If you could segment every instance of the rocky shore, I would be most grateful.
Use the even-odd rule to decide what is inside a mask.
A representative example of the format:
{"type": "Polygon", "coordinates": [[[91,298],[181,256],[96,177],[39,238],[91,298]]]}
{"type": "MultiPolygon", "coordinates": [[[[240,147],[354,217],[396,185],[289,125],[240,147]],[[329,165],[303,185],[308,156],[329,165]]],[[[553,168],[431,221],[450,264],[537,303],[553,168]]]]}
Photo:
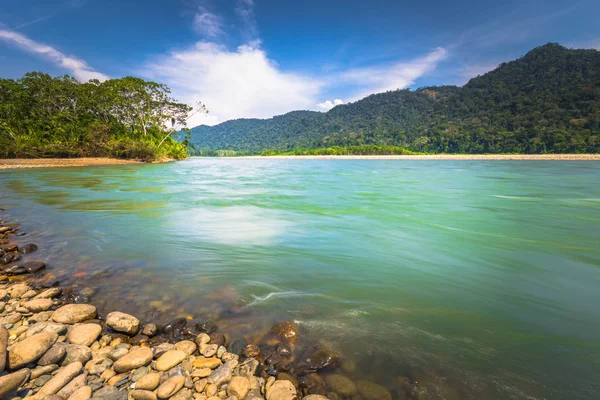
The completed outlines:
{"type": "MultiPolygon", "coordinates": [[[[153,400],[158,399],[195,400],[328,400],[392,400],[392,394],[385,388],[369,380],[354,379],[351,374],[355,366],[346,364],[338,352],[320,343],[309,346],[296,355],[295,347],[301,333],[297,324],[289,321],[278,322],[255,343],[231,341],[226,332],[220,332],[214,322],[209,321],[190,327],[186,318],[179,318],[161,326],[118,311],[104,315],[93,304],[86,304],[85,297],[73,295],[69,288],[54,282],[43,287],[35,285],[30,278],[44,274],[48,268],[44,262],[29,260],[23,262],[23,257],[37,252],[37,245],[30,243],[18,246],[12,243],[12,238],[20,234],[18,224],[0,223],[0,399],[40,399],[55,400],[66,399],[153,400]]],[[[411,390],[416,394],[417,386],[410,382],[404,382],[407,392],[411,390]]]]}

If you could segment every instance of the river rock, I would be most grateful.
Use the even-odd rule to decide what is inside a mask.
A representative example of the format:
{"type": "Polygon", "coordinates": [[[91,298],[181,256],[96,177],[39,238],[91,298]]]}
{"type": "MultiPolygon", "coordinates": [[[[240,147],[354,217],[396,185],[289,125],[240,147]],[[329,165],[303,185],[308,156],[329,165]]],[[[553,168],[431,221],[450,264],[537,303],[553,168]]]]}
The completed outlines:
{"type": "Polygon", "coordinates": [[[130,336],[135,336],[139,330],[140,326],[140,321],[135,317],[131,315],[125,313],[119,312],[110,312],[106,318],[106,324],[112,329],[117,332],[124,333],[130,336]]]}
{"type": "Polygon", "coordinates": [[[135,400],[156,400],[157,398],[156,394],[153,391],[135,389],[128,394],[135,400]]]}
{"type": "Polygon", "coordinates": [[[37,272],[46,267],[46,264],[42,262],[35,261],[31,261],[23,264],[22,266],[26,271],[30,273],[33,273],[37,272]]]}
{"type": "Polygon", "coordinates": [[[298,399],[296,389],[293,384],[289,381],[285,380],[275,381],[267,390],[266,400],[294,400],[298,399]]]}
{"type": "Polygon", "coordinates": [[[300,330],[297,324],[289,321],[285,321],[277,323],[273,326],[269,332],[269,334],[291,345],[295,344],[300,335],[300,330]]]}
{"type": "Polygon", "coordinates": [[[207,358],[213,357],[216,353],[219,347],[217,344],[211,344],[206,346],[202,352],[202,355],[207,358]]]}
{"type": "Polygon", "coordinates": [[[193,342],[188,340],[184,340],[179,342],[175,344],[174,349],[176,350],[180,350],[184,352],[188,355],[189,355],[193,354],[197,347],[197,345],[193,342]]]}
{"type": "Polygon", "coordinates": [[[4,399],[6,395],[18,389],[19,387],[27,382],[31,374],[30,370],[25,368],[11,374],[0,376],[0,399],[4,399]]]}
{"type": "Polygon", "coordinates": [[[12,313],[10,314],[9,314],[4,317],[0,318],[0,326],[11,324],[11,325],[16,323],[20,321],[22,316],[18,313],[12,313]]]}
{"type": "Polygon", "coordinates": [[[73,344],[80,345],[91,346],[101,333],[103,328],[97,324],[93,324],[83,324],[74,326],[69,332],[67,336],[68,341],[73,344]]]}
{"type": "Polygon", "coordinates": [[[34,299],[51,298],[59,297],[62,292],[63,291],[59,288],[49,288],[40,293],[34,297],[34,299]]]}
{"type": "Polygon", "coordinates": [[[209,334],[210,339],[210,343],[219,346],[226,346],[227,340],[223,333],[217,332],[213,332],[209,334]]]}
{"type": "Polygon", "coordinates": [[[156,335],[158,329],[156,324],[152,323],[151,323],[144,325],[144,326],[141,333],[149,337],[156,335]]]}
{"type": "Polygon", "coordinates": [[[160,399],[168,399],[179,391],[183,386],[185,382],[185,377],[180,375],[176,375],[168,379],[160,385],[156,391],[157,397],[160,399]]]}
{"type": "Polygon", "coordinates": [[[51,299],[47,299],[42,298],[38,299],[34,299],[26,302],[21,305],[26,308],[31,312],[36,313],[49,310],[53,305],[53,303],[51,299]]]}
{"type": "Polygon", "coordinates": [[[27,338],[22,341],[15,344],[8,353],[8,365],[11,370],[16,370],[30,363],[39,359],[58,339],[58,334],[51,332],[43,332],[27,338]]]}
{"type": "Polygon", "coordinates": [[[83,386],[77,390],[70,396],[68,400],[88,400],[91,398],[92,394],[92,388],[89,386],[83,386]]]}
{"type": "Polygon", "coordinates": [[[297,371],[301,374],[305,374],[318,371],[325,368],[333,366],[340,360],[341,356],[339,353],[322,344],[317,344],[307,348],[302,354],[296,364],[297,371]]]}
{"type": "Polygon", "coordinates": [[[134,348],[126,355],[117,360],[113,365],[113,369],[118,373],[128,372],[128,371],[148,365],[151,362],[153,354],[151,349],[144,347],[134,348]]]}
{"type": "Polygon", "coordinates": [[[83,364],[87,363],[88,361],[92,359],[92,352],[90,348],[86,346],[72,344],[68,344],[64,346],[66,350],[66,355],[64,359],[61,364],[63,366],[79,361],[83,364]]]}
{"type": "Polygon", "coordinates": [[[83,373],[71,380],[70,382],[57,392],[58,395],[68,399],[75,391],[86,385],[87,374],[83,373]]]}
{"type": "Polygon", "coordinates": [[[244,376],[249,378],[255,375],[260,362],[253,358],[249,358],[245,360],[235,368],[235,375],[244,376]]]}
{"type": "Polygon", "coordinates": [[[9,333],[4,327],[0,325],[0,373],[1,375],[6,366],[7,354],[8,343],[9,333]]]}
{"type": "MultiPolygon", "coordinates": [[[[312,394],[314,395],[309,395],[305,397],[302,398],[302,400],[330,400],[326,397],[321,395],[316,395],[312,394]]],[[[70,398],[69,400],[71,400],[70,398]]]]}
{"type": "Polygon", "coordinates": [[[183,361],[187,356],[186,352],[179,350],[171,350],[166,352],[158,358],[156,362],[155,369],[159,371],[166,371],[177,365],[183,361]]]}
{"type": "Polygon", "coordinates": [[[67,331],[67,326],[59,323],[51,322],[40,322],[31,326],[28,330],[24,335],[25,338],[30,337],[36,334],[44,332],[52,332],[61,335],[67,331]]]}
{"type": "Polygon", "coordinates": [[[222,365],[213,372],[208,379],[208,382],[214,384],[219,388],[225,383],[229,381],[232,377],[232,371],[229,366],[225,364],[226,365],[222,365]]]}
{"type": "Polygon", "coordinates": [[[120,391],[116,388],[111,386],[104,386],[95,392],[93,394],[94,397],[91,399],[106,400],[127,400],[127,393],[124,391],[120,391]]]}
{"type": "Polygon", "coordinates": [[[253,357],[257,357],[260,353],[260,348],[257,346],[253,344],[249,344],[244,348],[243,353],[244,357],[250,358],[253,357]]]}
{"type": "Polygon", "coordinates": [[[193,366],[197,368],[207,368],[214,369],[221,365],[223,363],[220,359],[213,357],[209,358],[198,358],[193,362],[193,366]]]}
{"type": "Polygon", "coordinates": [[[136,389],[153,391],[157,388],[160,382],[160,373],[149,373],[136,382],[136,389]]]}
{"type": "Polygon", "coordinates": [[[351,397],[357,393],[357,389],[354,383],[348,378],[342,375],[338,374],[332,374],[325,377],[325,381],[328,387],[343,397],[351,397]]]}
{"type": "Polygon", "coordinates": [[[45,384],[39,392],[39,394],[55,394],[77,376],[82,372],[83,366],[81,362],[75,362],[61,369],[54,375],[52,379],[45,384]]]}
{"type": "Polygon", "coordinates": [[[66,346],[62,343],[55,343],[38,361],[38,365],[45,366],[55,364],[60,364],[66,355],[66,346]]]}
{"type": "Polygon", "coordinates": [[[95,306],[87,304],[69,304],[58,308],[60,309],[55,310],[52,316],[52,320],[59,323],[68,324],[73,324],[96,318],[97,314],[97,310],[95,306]]]}
{"type": "Polygon", "coordinates": [[[228,385],[227,390],[227,396],[235,396],[239,399],[244,399],[248,393],[250,389],[250,381],[245,377],[237,376],[232,378],[228,385]]]}
{"type": "Polygon", "coordinates": [[[365,400],[392,400],[391,394],[386,388],[371,381],[365,380],[356,380],[356,386],[361,397],[365,400]]]}
{"type": "Polygon", "coordinates": [[[10,298],[14,299],[15,298],[19,298],[24,294],[31,289],[30,286],[26,283],[20,283],[12,286],[7,289],[8,295],[9,293],[10,298]]]}
{"type": "Polygon", "coordinates": [[[51,365],[44,366],[40,366],[31,371],[31,380],[37,379],[39,377],[46,374],[50,374],[59,368],[59,366],[55,364],[51,364],[51,365]]]}
{"type": "Polygon", "coordinates": [[[38,246],[32,243],[29,243],[19,248],[19,252],[23,254],[27,254],[35,252],[38,248],[38,246]]]}

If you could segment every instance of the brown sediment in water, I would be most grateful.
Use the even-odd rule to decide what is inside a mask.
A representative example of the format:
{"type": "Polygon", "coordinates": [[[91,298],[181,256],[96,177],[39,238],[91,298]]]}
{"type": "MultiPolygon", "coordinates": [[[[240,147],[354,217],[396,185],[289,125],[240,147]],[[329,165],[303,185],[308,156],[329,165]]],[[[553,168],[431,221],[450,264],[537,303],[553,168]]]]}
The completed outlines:
{"type": "MultiPolygon", "coordinates": [[[[140,164],[146,164],[146,162],[139,160],[132,160],[109,158],[41,158],[37,159],[0,159],[0,170],[5,169],[43,168],[66,167],[77,167],[117,165],[140,164]]],[[[166,158],[154,161],[151,163],[163,163],[175,161],[174,159],[166,158]]]]}
{"type": "MultiPolygon", "coordinates": [[[[234,338],[210,321],[190,327],[186,318],[177,318],[162,326],[119,312],[107,313],[88,302],[86,287],[72,288],[44,278],[52,276],[52,267],[38,261],[37,246],[14,244],[20,225],[3,222],[0,215],[0,399],[12,394],[24,398],[41,399],[48,395],[57,395],[61,398],[109,398],[120,399],[135,398],[212,399],[254,399],[289,400],[307,397],[312,400],[351,398],[363,400],[392,399],[392,393],[370,380],[355,385],[352,378],[364,378],[350,374],[341,354],[324,343],[316,343],[301,349],[295,345],[301,333],[297,323],[281,321],[267,331],[257,331],[243,340],[234,338]],[[7,366],[1,365],[2,360],[7,360],[7,366]]],[[[405,394],[414,389],[416,384],[408,380],[403,383],[405,394]]]]}

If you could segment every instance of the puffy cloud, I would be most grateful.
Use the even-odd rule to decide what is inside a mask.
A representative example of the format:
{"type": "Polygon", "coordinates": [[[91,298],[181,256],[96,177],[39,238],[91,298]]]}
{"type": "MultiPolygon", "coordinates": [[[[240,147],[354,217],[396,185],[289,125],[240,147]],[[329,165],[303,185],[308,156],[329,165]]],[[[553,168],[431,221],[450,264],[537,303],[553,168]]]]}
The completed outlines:
{"type": "Polygon", "coordinates": [[[321,103],[317,104],[317,107],[322,110],[327,111],[338,105],[341,105],[345,103],[340,99],[336,99],[332,102],[331,100],[327,100],[321,103]]]}
{"type": "Polygon", "coordinates": [[[317,98],[324,84],[323,81],[299,74],[282,71],[256,43],[240,46],[234,52],[218,44],[206,42],[198,42],[192,47],[161,56],[146,64],[139,74],[147,78],[164,82],[172,88],[175,96],[181,101],[192,104],[201,101],[210,109],[209,117],[197,115],[187,122],[190,127],[201,123],[213,125],[230,119],[247,117],[266,118],[297,109],[313,109],[318,102],[317,98]]]}
{"type": "Polygon", "coordinates": [[[41,56],[49,60],[58,66],[71,72],[75,78],[81,81],[87,81],[91,79],[97,79],[103,81],[109,77],[96,71],[88,65],[85,61],[71,56],[67,56],[50,46],[39,43],[17,32],[7,29],[2,29],[0,32],[0,39],[7,41],[27,51],[41,56]]]}

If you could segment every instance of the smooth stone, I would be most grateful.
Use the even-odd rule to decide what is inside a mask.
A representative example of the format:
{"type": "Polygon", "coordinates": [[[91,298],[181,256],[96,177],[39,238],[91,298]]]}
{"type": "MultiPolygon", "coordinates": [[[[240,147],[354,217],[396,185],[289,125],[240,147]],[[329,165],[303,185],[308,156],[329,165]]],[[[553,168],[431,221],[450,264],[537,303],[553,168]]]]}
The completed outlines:
{"type": "Polygon", "coordinates": [[[172,400],[190,400],[192,397],[192,393],[189,389],[185,387],[180,390],[174,395],[169,398],[172,400]]]}
{"type": "Polygon", "coordinates": [[[144,347],[135,348],[128,353],[124,356],[118,359],[113,365],[113,369],[118,373],[127,372],[131,370],[139,368],[147,365],[151,362],[153,355],[151,349],[144,347]]]}
{"type": "Polygon", "coordinates": [[[356,380],[356,386],[361,397],[365,400],[392,400],[391,394],[386,388],[371,381],[365,380],[356,380]]]}
{"type": "Polygon", "coordinates": [[[52,316],[52,320],[59,323],[68,324],[73,324],[96,318],[97,314],[97,310],[95,306],[86,304],[69,304],[58,308],[60,309],[55,310],[52,316]]]}
{"type": "Polygon", "coordinates": [[[51,299],[39,298],[41,299],[34,299],[26,302],[21,305],[31,312],[35,313],[49,310],[53,305],[53,303],[51,299]]]}
{"type": "Polygon", "coordinates": [[[130,336],[136,335],[139,330],[140,326],[140,321],[135,317],[131,315],[125,313],[119,312],[112,312],[107,315],[106,319],[106,323],[113,331],[124,333],[130,336]]]}
{"type": "Polygon", "coordinates": [[[348,378],[342,375],[336,374],[332,374],[325,377],[325,381],[328,387],[343,397],[351,397],[357,393],[357,389],[355,384],[348,378]]]}
{"type": "Polygon", "coordinates": [[[24,294],[31,289],[29,285],[26,283],[20,283],[12,286],[7,289],[7,291],[11,299],[19,298],[24,294]]]}
{"type": "Polygon", "coordinates": [[[84,373],[76,377],[61,389],[57,393],[58,395],[63,397],[68,398],[76,391],[82,387],[86,386],[87,375],[84,373]]]}
{"type": "Polygon", "coordinates": [[[8,353],[8,365],[11,370],[16,370],[30,363],[38,360],[45,352],[49,350],[58,339],[58,334],[53,332],[43,332],[27,338],[22,341],[15,344],[8,353]]]}
{"type": "Polygon", "coordinates": [[[160,383],[160,373],[149,373],[136,382],[135,388],[142,390],[148,390],[152,391],[156,389],[160,383]]]}
{"type": "Polygon", "coordinates": [[[42,262],[31,261],[23,264],[22,267],[30,273],[34,273],[37,272],[46,267],[46,264],[42,262]]]}
{"type": "Polygon", "coordinates": [[[189,355],[193,354],[197,347],[197,345],[193,342],[188,340],[184,340],[179,342],[174,345],[174,349],[176,350],[180,350],[184,352],[188,355],[189,355]]]}
{"type": "Polygon", "coordinates": [[[207,368],[214,369],[221,365],[222,361],[217,358],[214,357],[210,358],[198,358],[193,362],[193,366],[197,368],[207,368]]]}
{"type": "Polygon", "coordinates": [[[239,399],[244,399],[248,393],[250,389],[250,382],[246,377],[236,376],[232,378],[227,387],[227,396],[235,396],[239,399]]]}
{"type": "Polygon", "coordinates": [[[285,380],[280,380],[274,382],[267,390],[266,400],[297,400],[297,394],[296,389],[293,384],[289,381],[285,380]]]}
{"type": "Polygon", "coordinates": [[[19,387],[27,382],[31,374],[30,370],[25,368],[13,373],[6,375],[0,377],[0,399],[2,399],[8,394],[18,389],[19,387]]]}
{"type": "Polygon", "coordinates": [[[92,388],[89,386],[83,386],[75,391],[68,399],[69,400],[88,400],[91,398],[92,394],[92,388]]]}
{"type": "Polygon", "coordinates": [[[259,389],[251,389],[244,399],[245,400],[263,400],[264,398],[259,389]]]}
{"type": "Polygon", "coordinates": [[[0,374],[3,372],[6,366],[7,354],[8,343],[9,333],[3,326],[0,326],[0,374]]]}
{"type": "Polygon", "coordinates": [[[41,366],[34,369],[31,373],[31,378],[32,380],[36,379],[41,376],[46,374],[50,374],[59,368],[59,366],[55,364],[50,365],[42,366],[41,366]]]}
{"type": "Polygon", "coordinates": [[[307,349],[303,351],[296,364],[296,371],[300,374],[305,374],[318,371],[336,364],[340,360],[341,356],[339,353],[321,344],[317,344],[307,348],[307,349]]]}
{"type": "Polygon", "coordinates": [[[88,361],[92,359],[92,352],[90,348],[86,346],[72,344],[68,344],[64,346],[66,350],[66,355],[64,359],[61,364],[63,366],[70,364],[77,361],[83,364],[87,363],[88,361]]]}
{"type": "Polygon", "coordinates": [[[41,387],[47,383],[52,377],[52,375],[50,375],[46,374],[41,376],[36,379],[35,378],[34,385],[36,386],[41,387]]]}
{"type": "Polygon", "coordinates": [[[17,313],[13,313],[1,318],[0,319],[0,326],[11,325],[16,323],[20,321],[22,317],[21,315],[17,313]]]}
{"type": "Polygon", "coordinates": [[[274,325],[269,332],[269,334],[285,342],[294,345],[300,335],[300,330],[297,324],[293,322],[289,321],[282,321],[274,325]]]}
{"type": "Polygon", "coordinates": [[[39,392],[39,394],[55,394],[61,389],[65,386],[73,379],[81,373],[83,366],[81,362],[75,362],[59,370],[49,382],[45,384],[39,392]]]}
{"type": "Polygon", "coordinates": [[[186,326],[187,322],[186,318],[179,318],[173,321],[172,321],[165,325],[162,329],[163,334],[173,335],[177,333],[181,330],[186,326]]]}
{"type": "Polygon", "coordinates": [[[251,357],[257,357],[260,353],[260,348],[257,346],[253,344],[249,344],[244,348],[243,353],[244,357],[250,358],[251,357]]]}
{"type": "Polygon", "coordinates": [[[27,254],[35,252],[38,248],[38,246],[32,243],[29,243],[19,248],[19,252],[23,254],[27,254]]]}
{"type": "Polygon", "coordinates": [[[59,288],[49,288],[35,296],[34,299],[50,298],[54,298],[60,296],[62,292],[63,291],[59,288]]]}
{"type": "Polygon", "coordinates": [[[219,347],[217,344],[211,344],[207,346],[206,347],[202,353],[203,356],[207,358],[213,357],[216,353],[219,347]]]}
{"type": "Polygon", "coordinates": [[[205,378],[211,375],[212,374],[212,370],[209,368],[201,368],[191,372],[193,373],[189,376],[194,377],[205,378]]]}
{"type": "Polygon", "coordinates": [[[43,366],[55,364],[60,364],[66,355],[66,346],[62,343],[57,343],[51,347],[38,361],[38,365],[43,366]]]}
{"type": "Polygon", "coordinates": [[[93,324],[83,324],[74,326],[69,332],[67,336],[68,341],[73,344],[80,345],[91,346],[101,333],[103,328],[97,324],[93,324]]]}
{"type": "Polygon", "coordinates": [[[209,383],[215,384],[218,388],[225,383],[229,381],[232,377],[232,371],[229,366],[225,364],[226,365],[222,365],[214,371],[208,379],[209,383]]]}
{"type": "Polygon", "coordinates": [[[218,332],[213,332],[209,334],[210,339],[210,343],[219,346],[225,346],[227,341],[225,337],[222,333],[218,332]]]}
{"type": "Polygon", "coordinates": [[[156,324],[152,323],[151,323],[144,325],[144,326],[141,333],[149,337],[156,335],[158,329],[156,324]]]}
{"type": "Polygon", "coordinates": [[[137,369],[131,373],[130,379],[132,382],[136,382],[138,381],[146,375],[147,375],[149,370],[148,369],[147,367],[142,367],[137,369]]]}
{"type": "Polygon", "coordinates": [[[158,358],[156,362],[155,369],[159,371],[166,371],[172,368],[182,362],[187,356],[186,352],[179,350],[171,350],[166,352],[158,358]]]}
{"type": "Polygon", "coordinates": [[[129,394],[133,399],[138,400],[155,400],[157,399],[157,395],[153,392],[148,390],[142,390],[136,389],[132,391],[129,394]]]}
{"type": "Polygon", "coordinates": [[[129,350],[126,348],[116,348],[108,353],[108,357],[114,361],[118,360],[119,359],[128,354],[129,350]]]}
{"type": "Polygon", "coordinates": [[[168,399],[180,390],[183,386],[185,382],[185,377],[180,375],[176,375],[168,379],[160,385],[156,391],[157,397],[160,399],[168,399]]]}
{"type": "Polygon", "coordinates": [[[44,311],[46,312],[42,312],[35,314],[29,318],[28,322],[31,323],[47,322],[52,316],[53,315],[53,311],[44,311]]]}
{"type": "Polygon", "coordinates": [[[46,332],[53,332],[61,335],[67,332],[67,326],[59,323],[49,322],[40,322],[35,324],[31,326],[25,334],[24,337],[29,337],[39,333],[46,332]]]}
{"type": "Polygon", "coordinates": [[[309,395],[307,396],[302,398],[302,400],[330,400],[326,397],[321,395],[309,395]]]}
{"type": "Polygon", "coordinates": [[[92,399],[105,400],[127,400],[127,393],[123,391],[119,391],[117,388],[110,386],[103,386],[103,387],[94,392],[92,399]]]}
{"type": "Polygon", "coordinates": [[[129,380],[129,376],[128,373],[121,373],[110,378],[107,382],[108,385],[111,386],[119,387],[124,384],[129,380]]]}

